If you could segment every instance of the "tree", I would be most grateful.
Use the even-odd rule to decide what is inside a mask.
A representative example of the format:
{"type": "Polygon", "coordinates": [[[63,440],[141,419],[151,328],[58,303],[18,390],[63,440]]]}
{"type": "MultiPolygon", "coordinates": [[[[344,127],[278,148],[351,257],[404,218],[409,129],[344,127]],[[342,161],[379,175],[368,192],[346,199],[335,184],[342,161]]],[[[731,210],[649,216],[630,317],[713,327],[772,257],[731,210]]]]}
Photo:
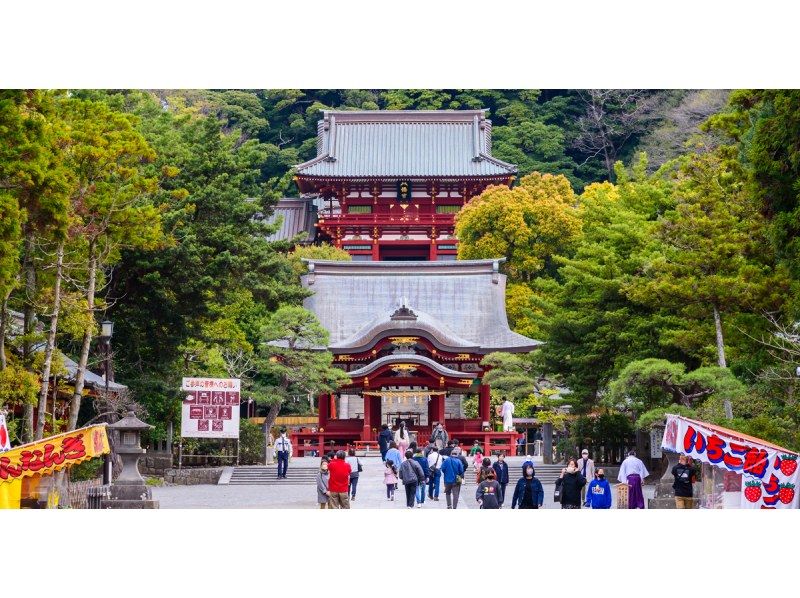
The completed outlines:
{"type": "Polygon", "coordinates": [[[456,216],[456,235],[459,239],[458,258],[462,259],[509,258],[503,266],[512,281],[530,281],[533,277],[553,271],[551,255],[569,253],[580,233],[580,225],[576,208],[576,199],[568,180],[563,176],[534,173],[522,178],[517,187],[492,186],[464,206],[456,216]]]}
{"type": "Polygon", "coordinates": [[[325,349],[328,342],[328,334],[312,313],[302,307],[282,306],[271,315],[263,330],[264,349],[269,356],[264,364],[263,375],[267,380],[270,406],[265,425],[267,430],[273,426],[283,404],[295,395],[308,396],[335,391],[350,379],[342,369],[332,367],[333,355],[325,349]]]}
{"type": "Polygon", "coordinates": [[[600,157],[604,162],[609,181],[614,177],[614,166],[626,145],[653,126],[663,109],[662,105],[665,94],[652,90],[615,90],[580,90],[576,92],[583,106],[583,113],[577,120],[577,133],[573,141],[574,147],[587,156],[587,159],[600,157]]]}
{"type": "MultiPolygon", "coordinates": [[[[23,239],[22,264],[22,277],[24,284],[23,306],[22,365],[28,372],[34,372],[34,349],[37,342],[36,321],[37,271],[36,262],[39,244],[46,238],[64,238],[67,221],[67,172],[63,167],[60,149],[64,132],[55,116],[56,94],[48,91],[4,91],[0,97],[0,127],[8,133],[9,149],[0,154],[0,195],[0,205],[5,204],[9,216],[17,219],[15,223],[3,227],[6,250],[0,260],[4,266],[0,276],[2,307],[0,342],[4,360],[5,331],[7,304],[12,288],[9,278],[16,250],[11,249],[19,229],[23,239]]],[[[29,441],[33,439],[33,403],[25,402],[22,440],[29,441]]]]}
{"type": "MultiPolygon", "coordinates": [[[[722,318],[723,311],[730,313],[779,309],[789,284],[783,272],[775,266],[767,250],[764,222],[744,193],[743,174],[730,148],[722,147],[711,152],[690,154],[676,173],[674,208],[664,213],[655,230],[656,240],[648,250],[650,254],[640,273],[627,287],[627,293],[634,300],[654,306],[667,306],[688,316],[695,321],[713,318],[717,364],[721,367],[727,367],[722,318]]],[[[685,336],[698,338],[697,329],[690,329],[685,336]]]]}
{"type": "Polygon", "coordinates": [[[626,294],[626,286],[645,264],[643,253],[651,241],[658,214],[671,205],[672,185],[659,176],[647,174],[647,159],[643,156],[629,169],[617,164],[617,184],[605,182],[589,185],[579,198],[579,214],[582,233],[573,254],[553,256],[558,273],[554,277],[537,279],[531,291],[528,312],[542,339],[546,341],[539,351],[544,371],[559,376],[573,392],[573,406],[578,410],[590,410],[605,392],[608,383],[629,361],[655,356],[681,361],[691,359],[666,340],[665,334],[682,322],[673,313],[634,301],[626,294]]]}
{"type": "Polygon", "coordinates": [[[76,182],[71,198],[75,219],[74,226],[76,242],[86,257],[85,306],[87,317],[78,362],[74,393],[71,403],[68,430],[76,429],[90,347],[96,326],[94,316],[98,279],[105,266],[118,260],[120,250],[125,247],[156,247],[162,240],[161,220],[158,210],[147,200],[157,187],[157,180],[144,176],[141,164],[154,158],[153,151],[142,136],[134,129],[134,120],[131,116],[113,111],[105,103],[74,99],[62,104],[62,115],[72,130],[72,144],[69,161],[76,178],[76,182]]]}

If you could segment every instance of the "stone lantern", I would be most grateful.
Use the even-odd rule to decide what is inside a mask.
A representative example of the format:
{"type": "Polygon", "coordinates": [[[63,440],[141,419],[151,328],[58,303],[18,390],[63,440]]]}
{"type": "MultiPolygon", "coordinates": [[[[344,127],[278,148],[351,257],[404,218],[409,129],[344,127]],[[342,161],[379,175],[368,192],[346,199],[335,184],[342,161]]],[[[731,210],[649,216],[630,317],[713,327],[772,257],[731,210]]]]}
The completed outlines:
{"type": "Polygon", "coordinates": [[[138,468],[138,460],[147,451],[141,447],[141,432],[153,427],[137,418],[131,410],[126,417],[115,423],[106,427],[118,433],[118,440],[115,444],[115,453],[119,455],[122,461],[122,470],[116,480],[113,481],[110,491],[110,500],[103,501],[102,508],[158,508],[158,501],[153,501],[151,491],[140,474],[138,468]]]}
{"type": "MultiPolygon", "coordinates": [[[[672,473],[672,469],[678,462],[678,454],[670,451],[663,451],[662,459],[666,459],[667,462],[665,471],[663,475],[659,480],[656,487],[653,499],[649,499],[648,504],[648,508],[653,509],[675,509],[674,490],[672,487],[674,480],[672,473]]],[[[662,438],[666,427],[663,421],[652,426],[654,431],[653,438],[662,438]]]]}

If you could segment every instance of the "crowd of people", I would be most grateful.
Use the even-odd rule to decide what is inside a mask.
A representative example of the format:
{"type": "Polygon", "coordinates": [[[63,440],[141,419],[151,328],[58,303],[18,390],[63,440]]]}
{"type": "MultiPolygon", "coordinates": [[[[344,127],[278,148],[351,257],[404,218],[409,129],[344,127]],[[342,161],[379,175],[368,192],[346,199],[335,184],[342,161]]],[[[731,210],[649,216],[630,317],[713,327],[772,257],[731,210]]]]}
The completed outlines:
{"type": "MultiPolygon", "coordinates": [[[[426,447],[419,447],[402,423],[394,432],[384,423],[378,437],[383,465],[383,482],[386,488],[386,501],[394,501],[397,491],[402,483],[407,508],[420,508],[427,500],[438,502],[443,490],[447,509],[458,509],[463,484],[468,475],[474,475],[476,484],[475,501],[480,509],[499,509],[507,505],[507,488],[513,477],[505,458],[505,453],[500,453],[493,462],[477,439],[468,450],[464,450],[457,439],[450,439],[441,424],[435,426],[426,447]]],[[[578,459],[569,459],[555,483],[554,502],[564,509],[610,509],[612,505],[612,489],[603,468],[596,468],[585,448],[578,459]]],[[[363,468],[354,450],[333,452],[322,457],[316,480],[319,508],[350,508],[350,503],[356,500],[359,478],[363,468]]],[[[511,495],[510,508],[537,509],[544,505],[544,487],[536,475],[533,460],[527,459],[523,463],[511,495]]],[[[649,474],[643,462],[636,457],[635,451],[631,451],[620,466],[618,481],[628,485],[628,508],[644,508],[642,482],[649,474]]],[[[692,486],[695,476],[685,457],[681,457],[678,465],[673,470],[676,508],[690,508],[692,503],[692,486]]],[[[279,455],[279,475],[286,477],[285,461],[291,453],[290,445],[286,455],[279,455]]]]}

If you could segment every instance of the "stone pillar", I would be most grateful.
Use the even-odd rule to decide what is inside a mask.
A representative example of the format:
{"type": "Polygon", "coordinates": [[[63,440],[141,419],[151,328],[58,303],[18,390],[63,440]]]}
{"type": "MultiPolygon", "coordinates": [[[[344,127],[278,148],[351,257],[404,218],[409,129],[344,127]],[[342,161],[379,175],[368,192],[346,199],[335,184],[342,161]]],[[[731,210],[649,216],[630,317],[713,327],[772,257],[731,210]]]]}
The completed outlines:
{"type": "Polygon", "coordinates": [[[349,419],[350,415],[350,406],[349,395],[341,394],[339,400],[338,419],[349,419]]]}
{"type": "Polygon", "coordinates": [[[553,442],[553,428],[551,423],[542,423],[543,455],[543,460],[544,464],[552,464],[553,462],[552,456],[553,442]]]}
{"type": "Polygon", "coordinates": [[[490,386],[487,384],[481,384],[479,387],[479,419],[483,422],[491,422],[490,407],[490,386]]]}

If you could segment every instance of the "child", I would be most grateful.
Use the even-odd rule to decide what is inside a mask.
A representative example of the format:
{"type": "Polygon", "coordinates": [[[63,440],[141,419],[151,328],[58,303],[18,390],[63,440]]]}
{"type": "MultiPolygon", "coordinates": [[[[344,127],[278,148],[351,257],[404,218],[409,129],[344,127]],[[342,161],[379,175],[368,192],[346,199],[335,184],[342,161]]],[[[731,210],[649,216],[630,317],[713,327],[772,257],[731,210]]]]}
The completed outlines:
{"type": "Polygon", "coordinates": [[[479,450],[473,454],[473,466],[476,473],[477,474],[482,466],[484,458],[482,452],[479,450]]]}
{"type": "Polygon", "coordinates": [[[496,473],[492,467],[490,458],[484,457],[482,460],[480,469],[478,470],[476,478],[476,483],[479,484],[487,479],[490,471],[496,473]]]}
{"type": "Polygon", "coordinates": [[[500,485],[495,481],[496,474],[490,466],[486,479],[480,483],[476,491],[476,499],[481,509],[500,509],[500,485]]]}
{"type": "Polygon", "coordinates": [[[385,463],[384,477],[384,481],[386,485],[387,500],[394,501],[394,495],[396,486],[398,482],[397,473],[397,469],[391,459],[387,459],[385,463]]]}

